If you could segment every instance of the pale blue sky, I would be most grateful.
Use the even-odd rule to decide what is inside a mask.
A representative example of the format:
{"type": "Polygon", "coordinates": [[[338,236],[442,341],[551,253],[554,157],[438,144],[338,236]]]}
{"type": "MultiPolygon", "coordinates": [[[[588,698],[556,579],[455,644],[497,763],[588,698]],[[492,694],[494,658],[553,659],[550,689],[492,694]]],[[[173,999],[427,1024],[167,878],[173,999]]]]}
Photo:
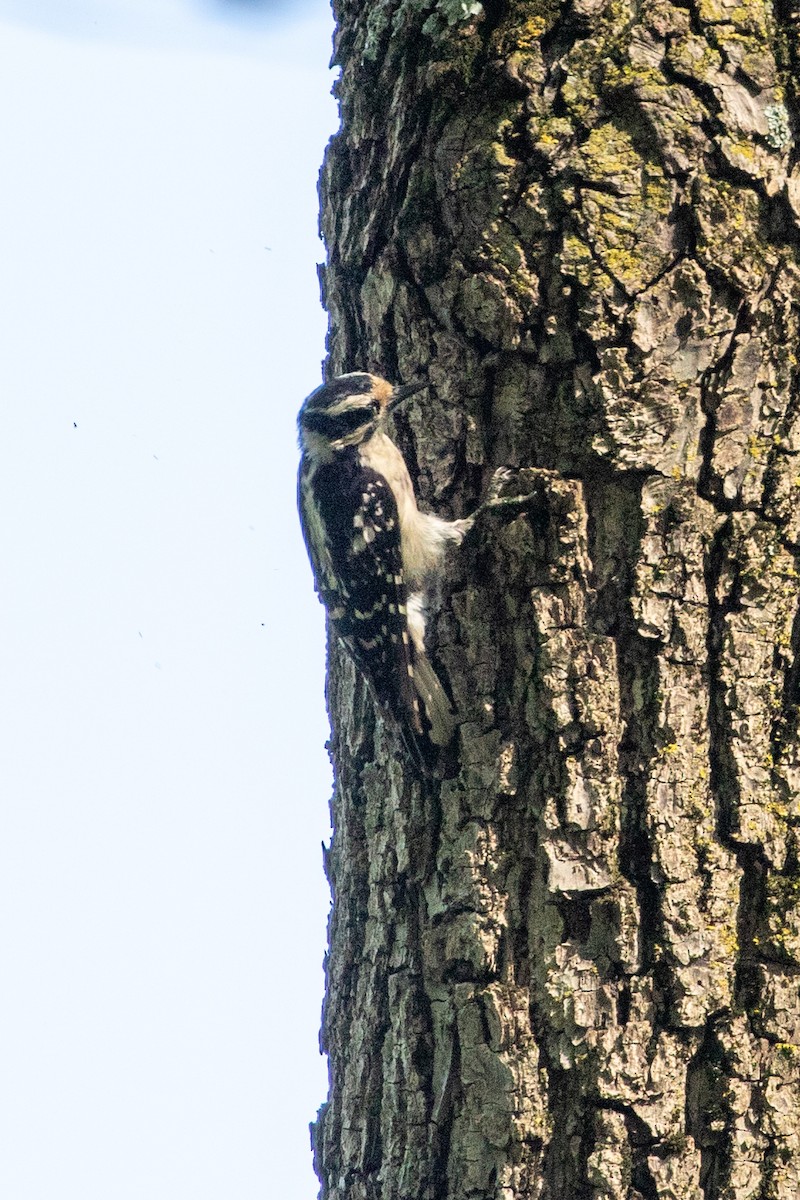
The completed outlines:
{"type": "Polygon", "coordinates": [[[0,1193],[7,1200],[312,1200],[316,1193],[306,1129],[327,1089],[317,1044],[328,889],[320,866],[330,784],[323,699],[324,630],[294,513],[295,417],[300,399],[319,382],[326,324],[317,299],[316,172],[337,116],[329,94],[330,12],[322,1],[263,13],[253,0],[0,0],[0,317],[4,346],[0,361],[0,543],[3,558],[0,747],[3,782],[0,839],[0,1193]]]}

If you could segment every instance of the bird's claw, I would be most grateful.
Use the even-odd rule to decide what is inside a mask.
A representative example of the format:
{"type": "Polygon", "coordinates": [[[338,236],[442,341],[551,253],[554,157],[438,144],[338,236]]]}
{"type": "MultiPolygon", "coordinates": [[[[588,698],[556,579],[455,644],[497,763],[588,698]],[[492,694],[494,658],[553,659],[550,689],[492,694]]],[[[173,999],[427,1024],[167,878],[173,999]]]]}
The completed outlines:
{"type": "Polygon", "coordinates": [[[497,467],[493,474],[486,495],[484,502],[484,506],[492,505],[509,498],[502,495],[502,490],[504,486],[512,480],[514,473],[510,467],[497,467]]]}

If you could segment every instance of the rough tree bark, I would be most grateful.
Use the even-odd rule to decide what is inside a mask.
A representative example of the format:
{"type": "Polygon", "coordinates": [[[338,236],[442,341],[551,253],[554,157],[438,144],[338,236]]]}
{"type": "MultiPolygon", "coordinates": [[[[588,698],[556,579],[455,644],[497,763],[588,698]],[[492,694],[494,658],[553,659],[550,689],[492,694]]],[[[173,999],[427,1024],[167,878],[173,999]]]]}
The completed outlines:
{"type": "Polygon", "coordinates": [[[518,504],[486,515],[475,538],[454,556],[435,625],[435,652],[462,717],[457,763],[432,787],[415,779],[348,662],[333,647],[329,680],[336,779],[329,872],[334,894],[323,1036],[332,1083],[313,1135],[325,1200],[774,1200],[800,1197],[800,751],[798,747],[800,482],[798,343],[800,184],[794,142],[799,13],[790,0],[569,0],[505,0],[335,0],[342,125],[323,166],[324,289],[331,320],[329,372],[372,368],[399,382],[427,375],[434,389],[397,421],[425,505],[446,515],[470,511],[494,466],[511,465],[518,504]]]}

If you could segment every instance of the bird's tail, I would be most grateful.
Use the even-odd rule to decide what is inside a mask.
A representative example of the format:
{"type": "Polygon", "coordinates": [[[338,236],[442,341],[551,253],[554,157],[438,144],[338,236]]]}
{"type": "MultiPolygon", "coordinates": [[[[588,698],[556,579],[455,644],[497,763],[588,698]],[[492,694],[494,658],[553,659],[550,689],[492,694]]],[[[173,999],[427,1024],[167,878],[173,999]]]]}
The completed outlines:
{"type": "Polygon", "coordinates": [[[452,741],[456,726],[455,714],[446,693],[427,656],[423,653],[417,653],[414,664],[414,685],[423,707],[429,725],[428,736],[431,742],[438,747],[444,747],[452,741]]]}

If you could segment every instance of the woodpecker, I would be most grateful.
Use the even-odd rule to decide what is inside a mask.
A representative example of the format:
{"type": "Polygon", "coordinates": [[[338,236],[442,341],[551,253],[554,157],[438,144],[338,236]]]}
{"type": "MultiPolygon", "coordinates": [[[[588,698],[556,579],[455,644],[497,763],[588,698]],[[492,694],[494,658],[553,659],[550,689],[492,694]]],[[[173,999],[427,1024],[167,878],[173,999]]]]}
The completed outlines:
{"type": "Polygon", "coordinates": [[[473,517],[450,522],[418,510],[411,478],[403,456],[386,432],[387,417],[397,406],[429,385],[422,381],[398,387],[373,374],[356,372],[337,377],[314,390],[302,404],[298,418],[301,459],[298,478],[298,503],[302,528],[319,595],[327,610],[333,630],[367,680],[381,709],[394,719],[412,753],[424,766],[430,763],[431,747],[443,747],[451,741],[455,728],[454,711],[425,651],[426,600],[449,544],[460,543],[473,524],[473,517]]]}

